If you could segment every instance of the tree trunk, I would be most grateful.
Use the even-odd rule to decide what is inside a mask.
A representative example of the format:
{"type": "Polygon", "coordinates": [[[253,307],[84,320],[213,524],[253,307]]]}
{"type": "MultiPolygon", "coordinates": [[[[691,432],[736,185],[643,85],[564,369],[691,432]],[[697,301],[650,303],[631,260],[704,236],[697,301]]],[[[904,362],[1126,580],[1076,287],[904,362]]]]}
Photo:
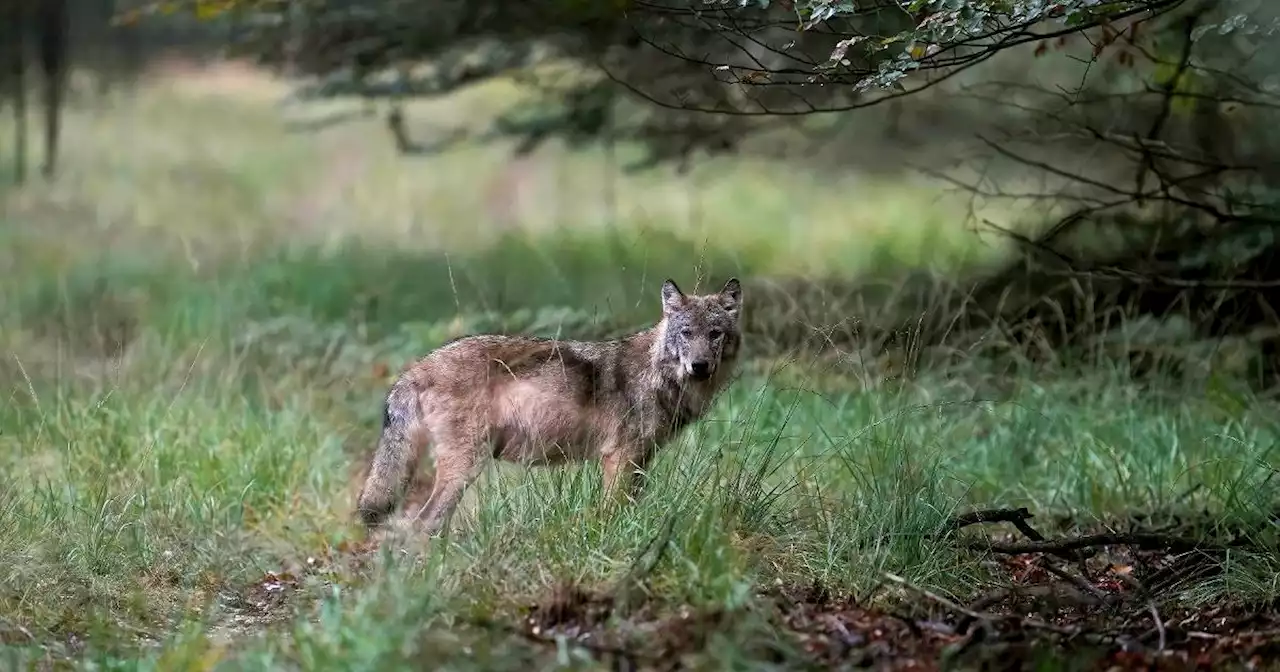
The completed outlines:
{"type": "Polygon", "coordinates": [[[26,24],[24,13],[16,4],[9,4],[0,15],[0,82],[3,86],[0,92],[0,99],[6,99],[12,104],[15,119],[13,168],[15,181],[19,184],[25,182],[27,145],[26,140],[26,118],[27,114],[25,73],[26,69],[26,55],[25,42],[26,24]]]}
{"type": "Polygon", "coordinates": [[[47,179],[54,175],[57,163],[61,116],[68,71],[68,47],[69,17],[67,9],[67,0],[43,0],[37,17],[40,63],[44,80],[45,146],[45,160],[42,172],[47,179]]]}

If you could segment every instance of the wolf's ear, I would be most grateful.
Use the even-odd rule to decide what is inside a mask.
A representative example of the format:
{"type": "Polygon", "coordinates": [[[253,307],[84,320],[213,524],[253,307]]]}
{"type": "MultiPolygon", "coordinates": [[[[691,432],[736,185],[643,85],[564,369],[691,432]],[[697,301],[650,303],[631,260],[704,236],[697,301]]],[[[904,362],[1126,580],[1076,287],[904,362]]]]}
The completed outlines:
{"type": "Polygon", "coordinates": [[[741,286],[739,280],[735,277],[731,277],[726,283],[720,292],[721,303],[725,310],[736,314],[741,304],[742,294],[741,286]]]}
{"type": "Polygon", "coordinates": [[[666,279],[662,286],[661,294],[663,313],[668,314],[676,311],[683,307],[685,302],[686,297],[674,281],[670,279],[666,279]]]}

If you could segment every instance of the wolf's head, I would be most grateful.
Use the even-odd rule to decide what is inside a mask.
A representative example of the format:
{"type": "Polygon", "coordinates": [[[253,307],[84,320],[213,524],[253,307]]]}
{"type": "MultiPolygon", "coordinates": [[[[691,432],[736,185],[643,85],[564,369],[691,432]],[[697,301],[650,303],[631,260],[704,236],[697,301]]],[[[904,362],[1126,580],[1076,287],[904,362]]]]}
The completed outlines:
{"type": "Polygon", "coordinates": [[[719,292],[705,295],[685,295],[672,279],[667,279],[662,286],[661,299],[664,325],[662,345],[662,359],[674,367],[677,378],[704,381],[712,379],[720,369],[736,360],[741,340],[740,321],[742,293],[738,279],[730,278],[719,292]]]}

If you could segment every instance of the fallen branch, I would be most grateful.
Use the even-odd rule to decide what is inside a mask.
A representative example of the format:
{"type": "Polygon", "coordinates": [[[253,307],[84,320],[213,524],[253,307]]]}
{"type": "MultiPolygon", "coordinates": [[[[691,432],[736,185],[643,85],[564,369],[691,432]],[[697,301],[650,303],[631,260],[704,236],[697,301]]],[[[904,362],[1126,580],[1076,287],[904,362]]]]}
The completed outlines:
{"type": "Polygon", "coordinates": [[[1158,642],[1157,655],[1163,654],[1166,648],[1167,636],[1165,626],[1154,602],[1150,602],[1148,606],[1155,626],[1158,632],[1158,642]]]}
{"type": "MultiPolygon", "coordinates": [[[[1006,600],[1030,597],[1043,599],[1047,598],[1062,602],[1067,602],[1079,607],[1089,607],[1109,603],[1108,599],[1091,586],[1086,590],[1072,593],[1069,586],[1051,583],[1042,585],[1005,587],[986,594],[974,601],[968,608],[972,613],[963,613],[963,617],[957,621],[956,632],[966,632],[977,617],[975,614],[984,614],[986,609],[1006,600]]],[[[1001,618],[1010,618],[1008,615],[1001,618]]]]}
{"type": "Polygon", "coordinates": [[[1118,545],[1136,546],[1145,550],[1198,551],[1220,551],[1227,550],[1225,546],[1172,535],[1149,533],[1105,533],[1065,539],[1035,541],[1020,543],[976,542],[970,543],[969,547],[975,550],[987,550],[1001,554],[1014,555],[1037,553],[1048,553],[1055,554],[1103,546],[1118,545]]]}
{"type": "Polygon", "coordinates": [[[901,576],[887,572],[883,574],[886,579],[930,600],[952,611],[963,615],[975,620],[992,621],[1001,620],[1004,616],[980,612],[963,606],[949,599],[927,590],[914,585],[901,576]]]}
{"type": "Polygon", "coordinates": [[[1043,568],[1049,573],[1057,577],[1070,583],[1097,600],[1102,604],[1110,604],[1111,598],[1082,577],[1073,574],[1057,565],[1045,558],[1043,568]]]}
{"type": "Polygon", "coordinates": [[[1058,626],[1035,619],[1010,614],[1006,615],[982,612],[964,606],[928,590],[916,586],[900,576],[890,573],[885,573],[884,577],[888,580],[901,586],[946,608],[969,618],[987,623],[994,623],[1002,621],[1017,623],[1025,628],[1042,630],[1062,635],[1074,636],[1082,632],[1077,628],[1069,628],[1058,626]]]}
{"type": "Polygon", "coordinates": [[[1034,517],[1026,507],[1014,509],[991,509],[977,510],[955,516],[948,521],[944,529],[948,531],[952,531],[976,524],[1004,522],[1018,523],[1034,517]]]}
{"type": "MultiPolygon", "coordinates": [[[[1045,542],[1045,537],[1030,525],[1027,520],[1035,516],[1024,507],[1015,509],[989,509],[973,511],[953,517],[949,520],[944,528],[944,535],[962,528],[977,524],[1005,522],[1011,523],[1017,530],[1033,542],[1045,542]]],[[[1081,553],[1066,551],[1050,552],[1068,560],[1077,560],[1081,558],[1081,553]]]]}

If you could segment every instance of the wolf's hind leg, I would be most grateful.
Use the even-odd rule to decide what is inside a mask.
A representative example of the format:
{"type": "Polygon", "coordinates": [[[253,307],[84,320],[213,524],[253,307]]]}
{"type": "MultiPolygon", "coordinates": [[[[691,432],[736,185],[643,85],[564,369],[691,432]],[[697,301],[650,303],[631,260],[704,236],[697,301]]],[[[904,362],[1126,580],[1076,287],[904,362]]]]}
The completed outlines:
{"type": "Polygon", "coordinates": [[[457,432],[447,438],[437,438],[435,445],[435,476],[431,494],[428,500],[412,518],[412,522],[428,536],[436,536],[443,532],[467,489],[480,475],[485,465],[482,455],[484,442],[473,432],[457,432]]]}

